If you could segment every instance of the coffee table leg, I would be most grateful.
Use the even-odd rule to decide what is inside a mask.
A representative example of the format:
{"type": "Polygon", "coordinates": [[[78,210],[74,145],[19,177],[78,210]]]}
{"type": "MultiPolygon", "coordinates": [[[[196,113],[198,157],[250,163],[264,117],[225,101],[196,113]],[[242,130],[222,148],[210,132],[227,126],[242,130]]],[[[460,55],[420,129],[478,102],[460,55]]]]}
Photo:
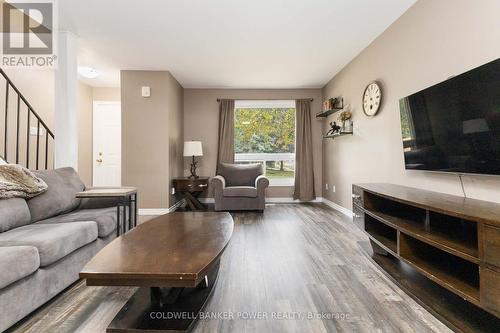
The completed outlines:
{"type": "Polygon", "coordinates": [[[128,228],[130,231],[133,227],[132,222],[132,203],[132,195],[129,195],[128,198],[128,208],[129,212],[128,221],[128,228]]]}
{"type": "Polygon", "coordinates": [[[118,313],[107,329],[107,333],[144,332],[189,332],[194,326],[199,317],[199,313],[203,310],[216,285],[220,265],[219,261],[215,266],[199,284],[196,288],[175,288],[141,287],[129,300],[118,313]]]}
{"type": "Polygon", "coordinates": [[[118,199],[117,210],[117,219],[116,224],[117,222],[116,228],[117,235],[116,233],[117,238],[119,235],[120,237],[120,214],[121,198],[118,199]]]}

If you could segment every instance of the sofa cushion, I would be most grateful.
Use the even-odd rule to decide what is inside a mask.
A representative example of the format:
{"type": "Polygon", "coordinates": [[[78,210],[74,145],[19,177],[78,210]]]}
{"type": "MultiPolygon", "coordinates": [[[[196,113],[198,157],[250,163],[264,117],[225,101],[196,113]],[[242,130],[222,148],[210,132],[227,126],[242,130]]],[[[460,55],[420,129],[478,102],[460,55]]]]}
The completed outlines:
{"type": "Polygon", "coordinates": [[[80,199],[75,198],[76,193],[84,190],[85,186],[74,169],[69,167],[52,170],[34,171],[35,175],[39,177],[47,183],[48,187],[46,192],[38,196],[27,201],[28,206],[31,214],[31,222],[35,222],[44,219],[72,211],[77,208],[80,203],[80,199]]]}
{"type": "Polygon", "coordinates": [[[14,228],[22,226],[30,223],[31,218],[29,209],[25,200],[20,198],[12,198],[10,199],[0,199],[0,232],[4,232],[14,228]]]}
{"type": "Polygon", "coordinates": [[[86,221],[84,222],[61,223],[53,224],[33,224],[17,228],[0,234],[0,246],[21,246],[25,245],[37,247],[39,255],[41,267],[48,266],[79,248],[92,242],[97,239],[98,235],[96,222],[86,221]]]}
{"type": "Polygon", "coordinates": [[[234,164],[220,163],[218,169],[218,174],[224,177],[226,182],[226,186],[255,186],[255,181],[258,176],[263,174],[262,164],[234,164]]]}
{"type": "Polygon", "coordinates": [[[37,222],[36,224],[66,223],[72,222],[85,221],[93,221],[97,223],[98,233],[99,238],[103,238],[109,235],[116,230],[116,220],[117,214],[116,207],[109,207],[111,208],[92,209],[88,209],[78,210],[62,215],[57,216],[37,222]]]}
{"type": "Polygon", "coordinates": [[[231,187],[227,187],[223,189],[223,196],[228,197],[250,197],[254,198],[258,196],[256,187],[248,186],[233,186],[231,187]]]}
{"type": "Polygon", "coordinates": [[[3,267],[0,271],[0,289],[1,289],[35,272],[40,267],[40,260],[38,251],[36,247],[28,246],[9,246],[7,247],[0,247],[0,267],[3,267]]]}

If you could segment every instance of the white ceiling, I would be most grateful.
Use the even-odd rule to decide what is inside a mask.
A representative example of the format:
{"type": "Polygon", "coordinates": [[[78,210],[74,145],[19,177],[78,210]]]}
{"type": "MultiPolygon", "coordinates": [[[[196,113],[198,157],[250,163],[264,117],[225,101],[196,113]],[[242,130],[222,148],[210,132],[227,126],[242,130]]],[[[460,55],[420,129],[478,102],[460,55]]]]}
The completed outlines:
{"type": "Polygon", "coordinates": [[[64,0],[58,2],[60,7],[59,23],[60,29],[74,32],[80,39],[79,65],[94,67],[102,73],[100,78],[85,81],[94,86],[119,86],[119,69],[154,70],[169,70],[185,88],[320,88],[413,4],[415,0],[149,0],[138,1],[134,0],[64,0]]]}

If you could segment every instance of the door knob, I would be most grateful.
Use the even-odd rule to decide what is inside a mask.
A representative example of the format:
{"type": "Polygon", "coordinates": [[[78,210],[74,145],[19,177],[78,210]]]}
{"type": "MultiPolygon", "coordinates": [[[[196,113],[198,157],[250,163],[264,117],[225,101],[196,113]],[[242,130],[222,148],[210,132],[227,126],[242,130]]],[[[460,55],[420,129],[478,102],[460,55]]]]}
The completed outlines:
{"type": "Polygon", "coordinates": [[[97,159],[96,160],[97,163],[101,163],[104,161],[100,158],[99,158],[97,159]]]}

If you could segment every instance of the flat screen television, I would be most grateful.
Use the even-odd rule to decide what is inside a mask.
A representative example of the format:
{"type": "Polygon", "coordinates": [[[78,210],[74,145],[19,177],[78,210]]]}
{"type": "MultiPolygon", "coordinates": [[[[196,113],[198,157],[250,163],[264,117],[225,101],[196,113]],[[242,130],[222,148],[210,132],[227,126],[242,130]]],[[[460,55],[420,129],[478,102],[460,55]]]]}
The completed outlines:
{"type": "Polygon", "coordinates": [[[460,174],[464,173],[494,175],[500,175],[500,59],[491,62],[401,99],[399,100],[405,165],[406,169],[448,172],[460,174]]]}

